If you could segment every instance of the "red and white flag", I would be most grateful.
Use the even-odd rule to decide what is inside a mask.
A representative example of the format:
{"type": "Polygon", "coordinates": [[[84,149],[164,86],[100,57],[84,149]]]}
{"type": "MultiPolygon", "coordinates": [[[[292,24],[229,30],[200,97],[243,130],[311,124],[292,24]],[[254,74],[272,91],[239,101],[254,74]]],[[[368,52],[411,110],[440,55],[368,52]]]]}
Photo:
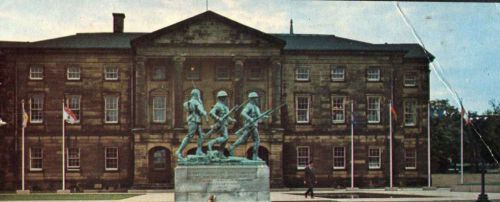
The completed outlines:
{"type": "Polygon", "coordinates": [[[68,107],[64,107],[63,112],[63,116],[65,117],[63,117],[65,121],[71,124],[78,122],[78,118],[77,117],[68,107]]]}

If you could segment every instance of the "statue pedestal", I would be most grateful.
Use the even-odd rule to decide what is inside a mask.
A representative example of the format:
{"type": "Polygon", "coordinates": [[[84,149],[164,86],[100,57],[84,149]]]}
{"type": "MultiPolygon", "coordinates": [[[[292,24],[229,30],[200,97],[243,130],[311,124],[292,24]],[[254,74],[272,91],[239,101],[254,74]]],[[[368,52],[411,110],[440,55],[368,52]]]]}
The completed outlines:
{"type": "Polygon", "coordinates": [[[244,158],[232,157],[225,159],[215,161],[203,160],[208,157],[189,156],[187,160],[178,161],[178,165],[175,169],[175,202],[194,202],[207,201],[211,197],[215,197],[215,201],[235,201],[242,202],[251,201],[270,202],[269,181],[269,169],[265,162],[248,160],[244,158]]]}

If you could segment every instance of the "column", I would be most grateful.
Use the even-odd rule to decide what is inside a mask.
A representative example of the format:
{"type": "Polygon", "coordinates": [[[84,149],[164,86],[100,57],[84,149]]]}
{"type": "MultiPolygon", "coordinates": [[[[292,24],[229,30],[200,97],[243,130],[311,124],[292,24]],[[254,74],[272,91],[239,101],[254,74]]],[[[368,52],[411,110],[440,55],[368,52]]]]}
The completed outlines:
{"type": "Polygon", "coordinates": [[[183,71],[184,67],[185,57],[177,56],[173,58],[174,64],[174,77],[173,81],[174,91],[173,96],[174,94],[174,127],[177,128],[183,128],[183,122],[184,124],[183,115],[183,109],[182,107],[184,94],[183,91],[183,80],[184,82],[183,71]]]}
{"type": "MultiPolygon", "coordinates": [[[[272,80],[272,107],[275,108],[281,104],[282,102],[282,98],[281,85],[282,77],[281,79],[282,72],[281,61],[279,57],[275,57],[271,58],[272,80]]],[[[280,117],[281,119],[281,110],[282,109],[278,110],[272,114],[272,127],[275,128],[279,127],[280,128],[282,127],[280,117]]]]}
{"type": "MultiPolygon", "coordinates": [[[[245,97],[243,89],[244,75],[243,71],[244,61],[245,57],[238,56],[233,58],[234,64],[234,76],[233,85],[234,103],[236,104],[240,104],[246,100],[245,97]]],[[[234,113],[237,121],[234,125],[234,128],[238,128],[241,124],[239,117],[239,115],[240,111],[238,111],[234,113]]]]}
{"type": "Polygon", "coordinates": [[[135,120],[134,120],[136,128],[145,128],[147,119],[146,113],[147,105],[147,100],[143,99],[147,96],[146,83],[146,78],[145,62],[146,58],[143,56],[137,56],[134,58],[135,74],[135,90],[134,94],[135,106],[135,120]]]}

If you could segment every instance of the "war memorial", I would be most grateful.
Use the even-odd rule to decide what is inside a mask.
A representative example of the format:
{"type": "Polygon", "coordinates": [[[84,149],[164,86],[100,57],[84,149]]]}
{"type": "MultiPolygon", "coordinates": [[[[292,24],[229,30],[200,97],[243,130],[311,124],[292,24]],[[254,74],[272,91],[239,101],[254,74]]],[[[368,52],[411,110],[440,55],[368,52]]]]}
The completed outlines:
{"type": "Polygon", "coordinates": [[[216,199],[220,201],[270,201],[269,169],[265,162],[258,157],[259,140],[258,123],[264,119],[276,109],[272,109],[262,113],[257,105],[259,95],[255,92],[249,93],[247,102],[229,109],[226,105],[227,92],[223,91],[217,92],[217,102],[210,111],[209,116],[214,119],[215,124],[211,126],[208,132],[204,133],[200,125],[203,117],[207,119],[207,113],[204,109],[199,89],[193,89],[189,100],[184,103],[184,107],[188,112],[188,133],[176,153],[177,159],[177,166],[175,170],[175,201],[202,201],[208,199],[216,199]],[[241,112],[241,117],[245,119],[243,126],[235,133],[239,138],[229,146],[229,156],[225,156],[224,151],[228,138],[227,125],[237,121],[229,115],[234,111],[241,112]],[[251,159],[234,156],[234,149],[251,137],[254,142],[251,159]],[[186,159],[182,155],[182,151],[193,137],[198,132],[198,146],[195,155],[188,155],[186,159]],[[221,135],[208,141],[208,154],[202,152],[203,141],[213,133],[221,135]],[[215,142],[219,145],[217,150],[213,150],[215,142]]]}

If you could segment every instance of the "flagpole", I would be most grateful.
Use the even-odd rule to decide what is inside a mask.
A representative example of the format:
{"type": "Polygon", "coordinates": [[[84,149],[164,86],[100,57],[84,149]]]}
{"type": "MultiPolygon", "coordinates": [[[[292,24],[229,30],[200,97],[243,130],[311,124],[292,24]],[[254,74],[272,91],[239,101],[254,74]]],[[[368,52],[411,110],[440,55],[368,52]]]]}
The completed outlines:
{"type": "Polygon", "coordinates": [[[428,187],[431,187],[431,150],[431,141],[430,137],[431,133],[430,123],[431,113],[431,106],[429,101],[428,106],[428,110],[427,127],[427,140],[428,138],[427,144],[428,156],[427,154],[428,172],[428,187]]]}
{"type": "Polygon", "coordinates": [[[351,101],[351,189],[354,189],[354,108],[354,101],[351,101]]]}
{"type": "Polygon", "coordinates": [[[460,184],[464,184],[464,174],[463,163],[464,165],[463,158],[463,150],[464,146],[463,141],[463,122],[464,112],[465,114],[464,109],[461,103],[462,116],[460,118],[460,125],[461,129],[460,142],[461,146],[460,147],[461,169],[460,184]]]}
{"type": "Polygon", "coordinates": [[[389,167],[390,171],[390,188],[394,187],[393,186],[393,157],[392,134],[392,111],[391,113],[392,105],[392,99],[389,105],[389,123],[390,127],[389,136],[389,144],[390,160],[389,164],[390,163],[389,167]]]}
{"type": "Polygon", "coordinates": [[[22,102],[22,113],[23,118],[22,133],[22,144],[21,149],[22,155],[21,153],[22,159],[22,189],[20,190],[24,191],[25,189],[25,126],[26,128],[25,121],[26,123],[25,116],[26,111],[25,113],[24,99],[20,102],[22,102]]]}
{"type": "Polygon", "coordinates": [[[62,107],[62,191],[66,190],[65,189],[65,125],[64,108],[64,100],[63,98],[62,107]]]}

